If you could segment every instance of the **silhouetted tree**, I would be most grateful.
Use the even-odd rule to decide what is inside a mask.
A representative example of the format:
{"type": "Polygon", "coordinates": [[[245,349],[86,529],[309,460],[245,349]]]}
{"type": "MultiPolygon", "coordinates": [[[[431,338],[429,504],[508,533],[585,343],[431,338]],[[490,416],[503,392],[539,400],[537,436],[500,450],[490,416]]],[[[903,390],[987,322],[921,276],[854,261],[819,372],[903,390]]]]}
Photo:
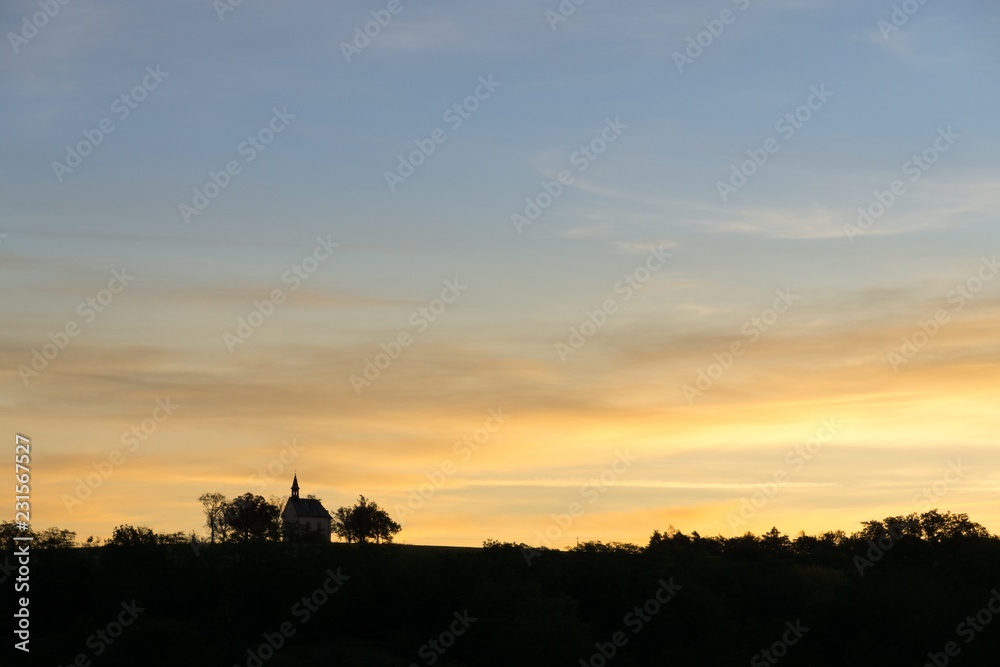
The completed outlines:
{"type": "Polygon", "coordinates": [[[989,533],[985,527],[970,520],[967,514],[954,514],[950,512],[941,513],[934,509],[919,515],[914,513],[904,516],[887,517],[882,520],[863,521],[861,530],[853,536],[858,539],[877,542],[881,539],[901,540],[905,538],[933,543],[956,539],[989,537],[989,533]]]}
{"type": "Polygon", "coordinates": [[[12,539],[16,536],[27,537],[35,537],[36,534],[30,527],[25,530],[20,530],[17,526],[15,522],[9,521],[2,521],[0,524],[0,547],[1,545],[6,553],[16,542],[12,539]]]}
{"type": "Polygon", "coordinates": [[[65,529],[59,529],[55,527],[51,527],[44,530],[36,536],[35,544],[39,548],[73,548],[76,537],[76,532],[65,529]]]}
{"type": "Polygon", "coordinates": [[[579,543],[568,549],[570,552],[587,553],[613,553],[636,554],[641,553],[642,549],[634,544],[614,541],[605,543],[599,541],[587,541],[579,543]]]}
{"type": "Polygon", "coordinates": [[[262,497],[249,493],[236,497],[224,506],[223,515],[224,523],[230,532],[229,537],[232,541],[243,542],[267,540],[280,540],[281,532],[280,518],[281,508],[262,497]]]}
{"type": "Polygon", "coordinates": [[[673,525],[669,525],[666,531],[662,533],[658,530],[654,530],[648,542],[647,549],[654,549],[664,547],[684,547],[691,544],[692,538],[675,529],[673,525]]]}
{"type": "Polygon", "coordinates": [[[836,530],[834,531],[827,531],[820,536],[821,541],[822,541],[836,547],[843,545],[849,538],[843,530],[836,530]]]}
{"type": "Polygon", "coordinates": [[[762,550],[760,541],[753,533],[749,531],[740,536],[728,538],[721,538],[723,543],[723,551],[726,556],[743,559],[754,560],[759,559],[762,554],[762,550]]]}
{"type": "Polygon", "coordinates": [[[115,528],[111,538],[106,541],[106,546],[125,547],[148,546],[157,544],[155,533],[150,528],[143,526],[134,527],[130,525],[120,525],[115,528]]]}
{"type": "Polygon", "coordinates": [[[15,523],[10,521],[1,521],[0,526],[0,546],[6,548],[15,544],[13,537],[33,537],[32,547],[41,549],[52,548],[73,548],[76,537],[76,532],[55,527],[46,528],[40,532],[35,531],[29,527],[24,530],[19,529],[15,523]]]}
{"type": "Polygon", "coordinates": [[[206,517],[206,525],[210,532],[210,541],[215,544],[217,534],[221,542],[226,540],[227,526],[224,519],[224,512],[227,502],[225,496],[220,493],[214,492],[202,494],[198,499],[203,505],[206,517]]]}
{"type": "Polygon", "coordinates": [[[341,507],[333,515],[332,528],[335,533],[349,542],[367,542],[372,539],[375,543],[383,542],[392,542],[393,536],[401,530],[401,526],[390,518],[388,514],[375,503],[369,501],[362,495],[356,505],[352,507],[341,507]]]}
{"type": "Polygon", "coordinates": [[[772,529],[760,537],[760,544],[763,549],[775,554],[786,553],[791,550],[791,542],[788,536],[781,534],[776,527],[772,527],[772,529]]]}
{"type": "MultiPolygon", "coordinates": [[[[522,542],[522,543],[507,541],[502,541],[491,538],[484,540],[482,546],[486,550],[507,550],[530,549],[533,548],[522,542]]],[[[547,548],[541,547],[538,549],[547,550],[547,548]]]]}
{"type": "Polygon", "coordinates": [[[182,531],[171,533],[155,533],[156,544],[187,544],[191,539],[187,534],[182,531]]]}
{"type": "MultiPolygon", "coordinates": [[[[969,538],[986,538],[990,537],[990,533],[985,527],[978,523],[971,521],[966,513],[956,514],[946,511],[944,515],[940,515],[943,525],[940,534],[942,540],[950,539],[969,538]]],[[[922,521],[932,512],[928,512],[921,516],[922,521]]],[[[933,514],[937,514],[937,510],[932,510],[933,514]]],[[[928,534],[927,539],[931,539],[928,534]]]]}

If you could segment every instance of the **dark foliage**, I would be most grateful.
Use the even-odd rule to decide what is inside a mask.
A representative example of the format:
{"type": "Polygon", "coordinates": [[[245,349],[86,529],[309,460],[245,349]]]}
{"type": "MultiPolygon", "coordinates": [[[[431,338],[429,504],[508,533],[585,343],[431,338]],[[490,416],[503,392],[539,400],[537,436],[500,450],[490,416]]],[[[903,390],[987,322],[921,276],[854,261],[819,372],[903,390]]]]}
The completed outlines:
{"type": "Polygon", "coordinates": [[[341,507],[333,514],[332,531],[349,542],[392,542],[393,536],[401,530],[401,526],[390,518],[387,512],[382,509],[375,503],[368,500],[362,495],[353,507],[341,507]]]}
{"type": "Polygon", "coordinates": [[[654,532],[647,546],[587,542],[567,552],[487,540],[483,549],[362,544],[292,544],[275,542],[152,544],[143,529],[121,526],[112,542],[139,540],[138,548],[45,549],[32,555],[32,658],[39,664],[68,665],[82,652],[96,665],[259,665],[252,659],[286,622],[292,633],[260,663],[268,667],[328,665],[423,665],[488,667],[599,664],[628,667],[652,665],[802,665],[814,667],[924,665],[955,642],[954,665],[993,665],[1000,652],[1000,616],[986,610],[992,598],[1000,599],[1000,541],[962,515],[932,513],[865,523],[859,532],[789,537],[774,529],[764,534],[709,538],[671,530],[654,532]],[[145,611],[98,658],[86,641],[134,602],[145,611]],[[796,625],[809,629],[773,663],[760,656],[796,625]],[[678,587],[670,598],[661,598],[667,587],[678,587]],[[614,658],[590,660],[614,649],[614,658]],[[458,618],[476,619],[463,629],[458,618]],[[462,634],[441,637],[458,626],[462,634]]]}
{"type": "Polygon", "coordinates": [[[238,542],[262,541],[269,540],[276,541],[281,539],[281,508],[275,504],[270,502],[261,496],[247,493],[225,504],[222,511],[227,540],[238,542]]]}

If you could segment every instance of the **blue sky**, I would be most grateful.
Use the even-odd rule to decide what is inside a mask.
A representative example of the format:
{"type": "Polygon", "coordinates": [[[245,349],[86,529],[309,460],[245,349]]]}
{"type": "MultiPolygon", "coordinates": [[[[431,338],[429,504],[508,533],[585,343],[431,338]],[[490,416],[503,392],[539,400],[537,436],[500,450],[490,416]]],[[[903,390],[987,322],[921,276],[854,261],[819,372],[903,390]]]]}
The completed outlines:
{"type": "MultiPolygon", "coordinates": [[[[52,443],[38,468],[42,522],[107,534],[119,499],[139,489],[165,510],[121,518],[182,531],[200,523],[194,497],[208,490],[242,493],[251,470],[274,458],[284,437],[311,443],[296,465],[330,506],[364,493],[391,509],[446,455],[450,444],[501,404],[522,415],[495,434],[495,456],[479,455],[403,525],[412,540],[476,544],[487,536],[528,540],[563,503],[558,495],[607,464],[621,446],[638,450],[637,472],[580,522],[594,537],[640,540],[656,526],[730,532],[724,520],[743,488],[774,470],[772,453],[810,436],[823,418],[843,418],[842,449],[809,469],[826,487],[788,487],[787,503],[750,528],[843,528],[885,512],[910,512],[910,491],[934,481],[958,450],[977,465],[942,503],[999,529],[1000,518],[984,499],[1000,482],[994,454],[997,284],[989,282],[897,373],[886,358],[901,346],[996,249],[998,10],[990,1],[927,2],[890,33],[894,2],[787,0],[739,2],[586,2],[553,29],[546,15],[559,2],[408,2],[349,63],[340,47],[389,3],[244,2],[221,16],[208,0],[153,5],[72,0],[25,42],[11,39],[40,6],[16,0],[1,8],[0,228],[7,322],[0,346],[7,372],[2,401],[11,427],[52,443]],[[73,513],[59,498],[166,394],[185,405],[149,439],[158,446],[119,468],[73,513]],[[784,288],[800,300],[694,405],[681,392],[784,288]],[[355,393],[349,380],[456,277],[469,287],[364,393],[355,393]],[[18,369],[124,266],[137,278],[35,378],[18,369]],[[554,350],[655,248],[672,256],[565,364],[554,350]],[[222,337],[276,288],[289,299],[233,353],[222,337]],[[448,138],[393,192],[384,175],[439,127],[448,138]],[[565,169],[574,181],[520,234],[510,219],[565,169]],[[186,222],[178,209],[232,160],[240,170],[206,209],[186,222]],[[780,148],[724,202],[717,185],[772,137],[780,148]],[[319,236],[342,245],[293,293],[281,276],[313,252],[319,236]],[[60,182],[52,166],[107,118],[115,128],[60,182]],[[898,179],[906,189],[868,230],[850,239],[844,229],[898,179]],[[251,162],[239,147],[271,122],[275,108],[294,117],[251,162]],[[610,120],[625,128],[581,174],[573,153],[599,136],[610,120]],[[775,126],[821,88],[832,93],[789,138],[775,126]],[[482,78],[499,84],[456,129],[444,114],[476,91],[482,78]],[[674,58],[726,11],[729,22],[681,72],[674,58]],[[674,458],[708,491],[663,498],[674,458]],[[932,147],[940,132],[956,137],[914,183],[902,165],[932,147]],[[114,101],[148,79],[147,67],[167,74],[123,117],[114,101]],[[884,468],[900,488],[894,497],[868,478],[884,468]],[[717,470],[720,450],[734,462],[717,470]]],[[[267,493],[285,494],[284,479],[269,482],[267,493]]]]}

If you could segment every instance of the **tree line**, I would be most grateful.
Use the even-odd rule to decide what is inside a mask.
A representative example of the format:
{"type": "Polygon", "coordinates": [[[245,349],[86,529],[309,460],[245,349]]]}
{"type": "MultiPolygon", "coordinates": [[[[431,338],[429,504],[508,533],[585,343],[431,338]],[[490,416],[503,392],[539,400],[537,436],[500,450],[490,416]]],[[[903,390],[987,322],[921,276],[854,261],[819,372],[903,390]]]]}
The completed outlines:
{"type": "MultiPolygon", "coordinates": [[[[229,500],[221,493],[203,493],[198,499],[203,507],[209,543],[242,543],[316,540],[316,536],[295,525],[284,527],[281,517],[284,499],[273,497],[269,499],[248,492],[229,500]]],[[[345,541],[361,543],[390,543],[401,528],[379,505],[362,495],[355,505],[339,507],[331,516],[331,531],[345,541]]],[[[194,532],[156,533],[150,527],[124,524],[114,527],[111,537],[103,541],[106,546],[132,546],[166,544],[180,544],[199,541],[194,532]]],[[[21,531],[13,521],[2,521],[0,525],[0,544],[12,546],[14,536],[33,537],[33,547],[43,549],[77,547],[76,532],[53,527],[38,531],[28,528],[21,531]]],[[[78,546],[96,547],[101,545],[101,538],[90,536],[78,546]]],[[[317,499],[311,495],[306,498],[317,499]]]]}
{"type": "MultiPolygon", "coordinates": [[[[699,553],[705,556],[720,556],[753,559],[775,556],[813,558],[849,556],[861,574],[894,547],[902,545],[901,551],[946,545],[965,540],[1000,540],[982,525],[971,520],[966,513],[941,512],[934,509],[920,514],[914,513],[861,522],[861,529],[849,534],[842,530],[828,531],[818,535],[807,535],[803,530],[793,539],[774,527],[759,536],[750,531],[734,537],[714,536],[705,537],[694,531],[689,535],[670,526],[664,531],[654,530],[645,546],[627,542],[586,541],[566,549],[578,553],[635,554],[680,551],[699,553]]],[[[557,549],[535,547],[522,543],[486,539],[483,543],[484,548],[495,551],[520,550],[529,564],[534,558],[557,549]]]]}
{"type": "MultiPolygon", "coordinates": [[[[670,526],[664,531],[654,530],[645,546],[625,542],[586,541],[569,548],[569,552],[634,554],[667,549],[695,550],[710,555],[795,555],[808,556],[849,552],[857,554],[856,564],[873,561],[864,554],[883,553],[897,545],[940,545],[967,538],[999,539],[965,513],[942,512],[934,509],[920,514],[914,513],[861,522],[861,529],[849,534],[839,529],[812,536],[801,531],[794,539],[774,528],[758,536],[751,532],[732,537],[716,536],[704,537],[694,530],[689,535],[670,526]]],[[[304,533],[282,534],[280,498],[271,500],[249,493],[227,500],[222,493],[206,493],[199,497],[204,510],[210,543],[274,542],[308,538],[304,533]]],[[[348,543],[390,543],[402,527],[382,508],[362,495],[355,505],[340,507],[332,515],[331,530],[348,543]]],[[[92,536],[77,544],[75,531],[51,527],[40,531],[19,529],[13,521],[1,521],[0,526],[0,544],[12,546],[14,536],[32,536],[34,548],[47,549],[100,546],[101,540],[92,536]]],[[[111,537],[103,542],[108,546],[181,544],[199,539],[193,532],[157,533],[148,527],[124,524],[115,527],[111,537]]],[[[557,549],[520,543],[486,539],[482,547],[493,550],[517,549],[525,553],[529,564],[533,556],[557,549]]]]}
{"type": "Polygon", "coordinates": [[[142,527],[119,526],[109,545],[98,550],[49,548],[32,555],[32,618],[39,631],[39,658],[47,664],[68,664],[94,630],[113,618],[124,599],[150,610],[100,658],[101,665],[165,664],[206,665],[260,665],[247,657],[287,622],[298,623],[290,608],[321,588],[330,571],[349,575],[345,585],[321,605],[308,623],[299,625],[268,664],[428,664],[420,649],[449,629],[455,613],[468,613],[477,620],[436,663],[488,667],[589,664],[594,666],[771,664],[776,648],[789,654],[778,664],[823,667],[943,664],[942,651],[961,649],[954,665],[994,665],[1000,649],[999,539],[964,514],[936,510],[861,522],[856,530],[788,535],[775,528],[755,534],[712,536],[669,528],[655,531],[643,542],[587,542],[562,551],[488,540],[483,549],[324,545],[297,546],[265,539],[193,549],[142,527]],[[809,630],[793,647],[780,645],[790,624],[809,630]],[[667,599],[661,595],[664,585],[678,589],[667,599]]]}

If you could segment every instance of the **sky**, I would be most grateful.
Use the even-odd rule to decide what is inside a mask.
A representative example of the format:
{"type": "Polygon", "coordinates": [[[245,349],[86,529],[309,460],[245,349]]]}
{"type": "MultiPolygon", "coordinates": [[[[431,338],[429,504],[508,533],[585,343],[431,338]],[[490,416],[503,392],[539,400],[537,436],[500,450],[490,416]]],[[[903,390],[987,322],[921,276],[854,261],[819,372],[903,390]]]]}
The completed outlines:
{"type": "Polygon", "coordinates": [[[401,543],[477,546],[488,538],[561,548],[586,540],[645,542],[655,528],[716,535],[858,529],[861,521],[937,508],[961,513],[1000,533],[1000,351],[998,104],[1000,6],[990,1],[735,0],[691,1],[321,2],[180,0],[169,3],[10,0],[0,7],[0,275],[3,279],[0,406],[11,450],[17,433],[31,438],[31,523],[105,537],[120,523],[203,534],[202,493],[288,495],[293,475],[331,511],[366,495],[402,524],[401,543]]]}

